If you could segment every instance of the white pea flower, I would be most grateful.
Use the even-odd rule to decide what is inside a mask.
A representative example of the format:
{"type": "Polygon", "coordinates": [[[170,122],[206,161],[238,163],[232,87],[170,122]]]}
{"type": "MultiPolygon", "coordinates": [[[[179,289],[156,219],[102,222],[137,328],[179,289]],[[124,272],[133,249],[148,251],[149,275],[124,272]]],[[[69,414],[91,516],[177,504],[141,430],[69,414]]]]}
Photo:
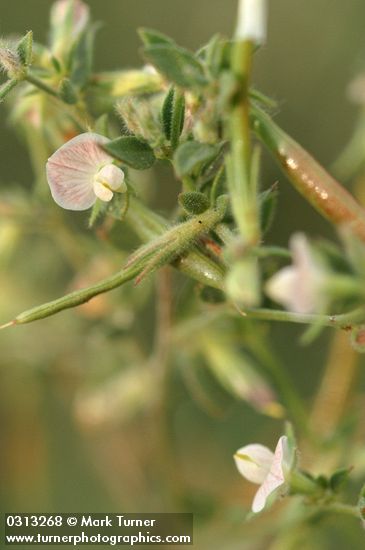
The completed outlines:
{"type": "Polygon", "coordinates": [[[256,44],[262,44],[266,42],[267,22],[267,0],[239,0],[237,25],[236,32],[236,38],[239,40],[248,40],[252,41],[256,44]]]}
{"type": "Polygon", "coordinates": [[[280,487],[285,491],[287,487],[287,479],[293,466],[294,460],[294,451],[289,447],[287,436],[281,436],[278,442],[274,453],[268,448],[260,444],[250,444],[239,449],[234,456],[235,462],[240,474],[248,480],[252,482],[260,485],[252,504],[252,511],[256,513],[260,512],[265,506],[269,496],[280,487]]]}
{"type": "Polygon", "coordinates": [[[325,269],[318,261],[315,257],[312,251],[305,235],[301,233],[295,233],[290,240],[290,246],[293,257],[293,264],[280,270],[266,282],[265,290],[268,296],[275,301],[283,305],[287,309],[299,313],[306,314],[323,311],[327,301],[323,291],[328,275],[325,269]]]}
{"type": "Polygon", "coordinates": [[[84,133],[72,139],[60,147],[48,160],[46,169],[48,181],[52,196],[56,203],[63,208],[71,210],[86,210],[94,204],[97,198],[103,201],[111,201],[114,192],[125,192],[124,172],[113,164],[113,159],[101,146],[109,141],[106,137],[93,133],[84,133]]]}

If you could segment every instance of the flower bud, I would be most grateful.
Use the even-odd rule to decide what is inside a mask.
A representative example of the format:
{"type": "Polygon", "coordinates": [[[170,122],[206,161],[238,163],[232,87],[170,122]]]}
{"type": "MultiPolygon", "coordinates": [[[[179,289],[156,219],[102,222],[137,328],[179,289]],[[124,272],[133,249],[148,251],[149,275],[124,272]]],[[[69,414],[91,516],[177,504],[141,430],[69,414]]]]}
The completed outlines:
{"type": "Polygon", "coordinates": [[[51,30],[51,48],[52,52],[55,57],[63,57],[68,54],[72,46],[86,28],[89,22],[89,7],[81,0],[58,0],[52,7],[50,16],[51,30]]]}
{"type": "Polygon", "coordinates": [[[25,76],[25,69],[22,65],[19,57],[16,53],[11,50],[7,48],[0,48],[0,65],[5,71],[10,79],[22,80],[25,76]]]}
{"type": "Polygon", "coordinates": [[[126,97],[119,101],[117,105],[117,111],[122,118],[129,131],[136,136],[141,138],[149,142],[153,148],[158,147],[164,140],[164,136],[160,116],[162,101],[162,96],[157,95],[153,98],[146,99],[135,97],[126,97]]]}

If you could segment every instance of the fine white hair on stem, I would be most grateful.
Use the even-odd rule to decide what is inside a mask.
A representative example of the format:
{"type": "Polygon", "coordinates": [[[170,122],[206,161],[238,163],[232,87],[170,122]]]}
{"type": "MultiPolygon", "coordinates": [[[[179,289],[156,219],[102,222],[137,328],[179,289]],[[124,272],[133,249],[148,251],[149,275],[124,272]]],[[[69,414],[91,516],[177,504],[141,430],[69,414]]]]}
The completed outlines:
{"type": "Polygon", "coordinates": [[[239,40],[248,40],[253,42],[256,44],[262,44],[266,42],[267,26],[267,0],[239,0],[238,13],[238,17],[235,37],[239,40]]]}

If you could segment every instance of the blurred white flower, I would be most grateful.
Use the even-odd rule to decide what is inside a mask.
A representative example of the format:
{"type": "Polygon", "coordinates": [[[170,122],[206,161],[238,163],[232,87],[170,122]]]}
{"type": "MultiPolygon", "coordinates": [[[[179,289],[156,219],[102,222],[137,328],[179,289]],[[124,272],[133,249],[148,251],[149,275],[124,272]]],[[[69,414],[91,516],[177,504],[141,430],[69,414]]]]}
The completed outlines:
{"type": "Polygon", "coordinates": [[[289,445],[287,436],[281,436],[278,442],[274,453],[266,447],[260,444],[250,444],[239,449],[234,456],[235,462],[240,474],[248,480],[252,482],[260,485],[252,504],[252,511],[257,514],[265,507],[267,498],[281,486],[285,491],[287,478],[291,470],[294,459],[294,454],[289,445]]]}
{"type": "Polygon", "coordinates": [[[126,185],[124,181],[124,172],[113,164],[113,158],[103,150],[102,145],[108,142],[108,139],[100,135],[92,133],[84,133],[72,139],[59,148],[47,161],[47,177],[52,195],[56,203],[63,208],[73,210],[85,210],[91,207],[98,198],[104,201],[110,201],[115,191],[126,192],[126,185]]]}
{"type": "Polygon", "coordinates": [[[326,298],[323,292],[324,284],[328,276],[324,268],[315,258],[305,235],[300,233],[295,233],[290,240],[290,246],[293,257],[293,265],[284,268],[280,270],[272,277],[268,281],[265,286],[265,290],[268,296],[275,301],[281,304],[288,310],[305,314],[322,311],[326,302],[326,298]]]}

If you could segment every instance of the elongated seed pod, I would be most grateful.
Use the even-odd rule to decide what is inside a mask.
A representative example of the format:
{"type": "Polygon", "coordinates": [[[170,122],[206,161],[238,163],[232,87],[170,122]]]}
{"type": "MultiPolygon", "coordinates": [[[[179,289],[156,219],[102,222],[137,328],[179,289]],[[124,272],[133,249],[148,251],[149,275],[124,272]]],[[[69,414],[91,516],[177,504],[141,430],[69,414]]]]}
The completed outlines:
{"type": "Polygon", "coordinates": [[[95,296],[111,290],[134,278],[138,273],[139,269],[135,267],[131,268],[125,269],[108,278],[105,279],[87,288],[75,291],[60,298],[30,309],[17,316],[12,322],[8,323],[0,328],[4,328],[8,326],[28,323],[51,316],[61,311],[78,306],[88,301],[95,296]]]}
{"type": "MultiPolygon", "coordinates": [[[[103,280],[87,288],[75,291],[60,298],[25,311],[10,322],[0,326],[0,329],[16,325],[28,323],[51,316],[61,311],[78,306],[88,301],[95,296],[112,290],[137,277],[143,268],[143,264],[138,263],[126,267],[114,275],[103,280]]],[[[198,249],[194,249],[185,256],[176,260],[173,264],[179,270],[201,283],[216,288],[222,288],[224,275],[221,267],[203,254],[198,249]]],[[[164,219],[157,216],[148,216],[148,209],[134,199],[134,205],[140,216],[135,212],[128,215],[128,222],[139,224],[137,232],[146,241],[159,236],[166,227],[167,223],[164,219]],[[147,223],[142,223],[145,217],[147,223]]],[[[218,223],[221,216],[212,210],[211,224],[218,223]]],[[[211,229],[209,223],[207,229],[211,229]]]]}
{"type": "Polygon", "coordinates": [[[252,119],[254,131],[279,162],[284,172],[295,188],[325,217],[336,226],[345,225],[365,243],[365,210],[346,189],[329,174],[308,152],[276,125],[268,115],[255,107],[252,111],[252,119]]]}

